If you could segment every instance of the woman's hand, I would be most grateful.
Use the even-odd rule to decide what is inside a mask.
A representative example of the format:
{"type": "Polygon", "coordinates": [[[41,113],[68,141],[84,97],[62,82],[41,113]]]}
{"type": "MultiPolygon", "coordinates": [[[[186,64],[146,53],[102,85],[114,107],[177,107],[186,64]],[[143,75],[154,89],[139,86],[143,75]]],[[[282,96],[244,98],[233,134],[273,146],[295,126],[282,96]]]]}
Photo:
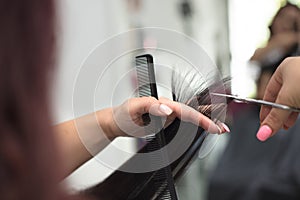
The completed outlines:
{"type": "MultiPolygon", "coordinates": [[[[284,60],[277,69],[273,75],[266,88],[263,100],[284,104],[290,106],[300,108],[300,87],[299,83],[300,77],[300,57],[291,57],[284,60]]],[[[266,140],[277,132],[281,128],[287,129],[293,125],[298,117],[298,113],[264,106],[262,106],[260,113],[261,126],[257,134],[257,138],[262,141],[266,140]]]]}
{"type": "Polygon", "coordinates": [[[75,119],[64,122],[55,126],[56,137],[61,154],[64,159],[65,168],[64,172],[65,176],[73,171],[102,150],[114,139],[119,136],[132,136],[136,137],[145,136],[144,127],[148,125],[144,123],[143,116],[144,114],[148,113],[165,119],[164,124],[166,126],[177,117],[181,118],[182,120],[196,124],[213,133],[219,133],[228,132],[227,126],[222,123],[217,125],[201,113],[186,105],[163,98],[159,100],[152,97],[143,97],[139,98],[131,98],[119,106],[112,108],[108,108],[100,110],[94,113],[91,113],[75,119]]]}
{"type": "Polygon", "coordinates": [[[139,98],[132,98],[128,100],[121,105],[116,107],[111,110],[111,116],[109,116],[104,126],[109,128],[102,127],[105,132],[112,138],[119,136],[134,136],[136,137],[145,136],[144,128],[147,124],[144,123],[143,119],[143,115],[147,113],[164,118],[165,120],[165,126],[177,117],[184,121],[190,122],[202,127],[206,130],[212,133],[218,133],[218,134],[226,132],[226,128],[222,124],[218,126],[210,119],[194,109],[184,104],[172,101],[166,98],[162,98],[158,100],[153,97],[143,97],[139,98]]]}

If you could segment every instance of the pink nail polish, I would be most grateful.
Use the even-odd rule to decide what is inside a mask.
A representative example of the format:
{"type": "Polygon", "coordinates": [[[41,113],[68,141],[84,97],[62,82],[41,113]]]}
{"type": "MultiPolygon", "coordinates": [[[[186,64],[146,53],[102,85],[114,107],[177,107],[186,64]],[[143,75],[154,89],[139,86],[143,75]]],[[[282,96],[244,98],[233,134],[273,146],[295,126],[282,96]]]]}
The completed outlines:
{"type": "Polygon", "coordinates": [[[222,129],[217,125],[216,126],[218,130],[217,134],[221,134],[222,133],[222,129]]]}
{"type": "Polygon", "coordinates": [[[268,126],[266,125],[262,125],[264,126],[261,126],[257,133],[257,135],[256,135],[259,140],[261,141],[265,141],[270,137],[272,133],[272,129],[268,126]]]}
{"type": "Polygon", "coordinates": [[[224,123],[221,123],[221,125],[223,128],[225,132],[229,133],[230,131],[229,127],[224,123]]]}

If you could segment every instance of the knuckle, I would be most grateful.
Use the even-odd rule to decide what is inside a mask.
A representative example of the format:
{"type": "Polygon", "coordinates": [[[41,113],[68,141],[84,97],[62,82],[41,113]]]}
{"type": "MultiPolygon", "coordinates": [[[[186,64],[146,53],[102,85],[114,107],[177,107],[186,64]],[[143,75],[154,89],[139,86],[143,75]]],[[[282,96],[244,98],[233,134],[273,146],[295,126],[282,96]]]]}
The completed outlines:
{"type": "Polygon", "coordinates": [[[279,114],[276,112],[269,112],[271,113],[267,116],[266,121],[269,124],[276,129],[277,129],[281,128],[284,123],[284,120],[281,119],[279,114]]]}

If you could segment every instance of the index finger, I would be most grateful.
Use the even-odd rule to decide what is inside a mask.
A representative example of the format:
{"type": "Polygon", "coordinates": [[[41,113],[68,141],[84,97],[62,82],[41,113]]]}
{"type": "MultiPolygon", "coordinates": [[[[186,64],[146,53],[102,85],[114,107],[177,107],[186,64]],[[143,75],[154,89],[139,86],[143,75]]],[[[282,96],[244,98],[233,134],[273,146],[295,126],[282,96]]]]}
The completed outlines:
{"type": "Polygon", "coordinates": [[[218,125],[217,125],[210,119],[201,113],[192,108],[191,107],[181,103],[172,101],[168,99],[164,98],[160,98],[159,101],[164,104],[170,107],[176,115],[178,117],[182,120],[188,122],[190,122],[198,126],[200,126],[204,129],[211,133],[221,133],[222,131],[218,125]]]}
{"type": "MultiPolygon", "coordinates": [[[[270,80],[266,87],[263,99],[264,100],[272,102],[276,102],[278,95],[282,86],[282,80],[281,71],[280,73],[281,68],[278,68],[273,75],[270,80]]],[[[262,106],[260,112],[260,122],[264,121],[267,115],[270,113],[271,109],[271,108],[266,106],[262,106]]]]}

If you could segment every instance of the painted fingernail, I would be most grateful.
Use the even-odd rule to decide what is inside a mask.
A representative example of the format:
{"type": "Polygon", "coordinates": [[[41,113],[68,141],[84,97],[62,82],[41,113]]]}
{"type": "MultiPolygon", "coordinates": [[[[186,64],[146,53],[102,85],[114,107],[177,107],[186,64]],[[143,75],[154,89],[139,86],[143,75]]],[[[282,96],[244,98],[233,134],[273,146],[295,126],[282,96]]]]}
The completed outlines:
{"type": "Polygon", "coordinates": [[[270,137],[272,133],[272,129],[268,126],[266,125],[262,125],[264,126],[261,126],[257,133],[257,135],[256,135],[259,140],[261,141],[265,141],[270,137]]]}
{"type": "Polygon", "coordinates": [[[221,134],[222,133],[222,129],[217,125],[216,125],[218,129],[218,134],[221,134]]]}
{"type": "Polygon", "coordinates": [[[161,112],[167,115],[169,115],[174,111],[172,109],[164,104],[160,104],[159,109],[161,112]]]}
{"type": "Polygon", "coordinates": [[[210,133],[212,133],[221,134],[222,132],[221,128],[216,124],[213,122],[212,121],[207,131],[210,133]]]}
{"type": "Polygon", "coordinates": [[[229,133],[230,131],[229,127],[224,123],[220,123],[220,124],[222,128],[222,133],[226,132],[229,133]]]}

